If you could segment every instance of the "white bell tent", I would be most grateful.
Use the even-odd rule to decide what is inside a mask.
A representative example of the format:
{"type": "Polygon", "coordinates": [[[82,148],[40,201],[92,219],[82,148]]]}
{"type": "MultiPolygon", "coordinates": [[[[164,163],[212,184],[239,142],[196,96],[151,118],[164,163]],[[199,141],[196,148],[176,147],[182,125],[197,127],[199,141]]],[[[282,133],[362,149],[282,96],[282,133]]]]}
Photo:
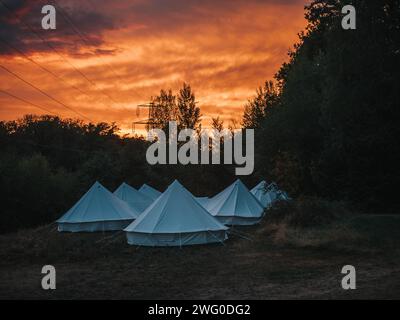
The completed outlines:
{"type": "Polygon", "coordinates": [[[291,199],[285,191],[279,190],[278,189],[277,196],[278,200],[282,200],[287,201],[291,200],[291,199]]]}
{"type": "Polygon", "coordinates": [[[229,225],[252,225],[257,223],[262,219],[264,210],[261,204],[240,180],[238,180],[221,192],[209,200],[206,209],[222,223],[229,225]]]}
{"type": "Polygon", "coordinates": [[[209,199],[208,197],[195,197],[195,200],[204,207],[206,207],[207,203],[208,203],[209,199]]]}
{"type": "Polygon", "coordinates": [[[128,204],[117,197],[98,182],[96,182],[74,206],[57,221],[58,225],[58,230],[62,232],[88,232],[121,230],[128,225],[141,214],[128,206],[128,204]]]}
{"type": "Polygon", "coordinates": [[[267,186],[267,182],[264,180],[263,180],[252,189],[251,190],[250,192],[256,197],[263,206],[265,208],[269,206],[273,200],[271,198],[271,194],[267,192],[266,188],[267,186]]]}
{"type": "Polygon", "coordinates": [[[133,209],[139,212],[143,212],[153,201],[153,199],[141,192],[140,192],[134,188],[124,182],[114,191],[114,195],[115,195],[120,199],[128,203],[129,206],[133,209]]]}
{"type": "Polygon", "coordinates": [[[222,242],[227,239],[227,227],[222,224],[205,210],[195,199],[193,195],[176,180],[175,180],[162,195],[143,212],[138,219],[125,228],[128,243],[133,245],[154,246],[179,246],[222,242]]]}
{"type": "Polygon", "coordinates": [[[286,192],[279,190],[278,186],[274,182],[268,185],[265,181],[261,181],[261,182],[252,189],[251,188],[251,193],[259,200],[264,207],[264,208],[268,208],[272,206],[274,202],[281,200],[290,200],[286,192]]]}
{"type": "Polygon", "coordinates": [[[153,199],[154,200],[156,200],[161,194],[161,192],[146,184],[143,184],[139,189],[140,192],[153,199]]]}

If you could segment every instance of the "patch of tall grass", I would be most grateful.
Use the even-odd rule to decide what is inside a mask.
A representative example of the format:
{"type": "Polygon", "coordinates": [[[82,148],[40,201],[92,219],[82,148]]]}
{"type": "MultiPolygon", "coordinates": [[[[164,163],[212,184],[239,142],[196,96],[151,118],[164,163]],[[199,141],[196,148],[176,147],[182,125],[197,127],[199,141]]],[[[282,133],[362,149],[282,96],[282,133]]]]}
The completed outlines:
{"type": "Polygon", "coordinates": [[[348,209],[344,203],[328,201],[323,199],[306,197],[288,202],[278,202],[266,212],[266,216],[262,226],[257,233],[259,237],[266,237],[272,240],[275,245],[290,246],[294,247],[344,251],[387,252],[400,249],[399,238],[394,230],[400,227],[400,216],[390,215],[376,215],[355,213],[348,209]]]}

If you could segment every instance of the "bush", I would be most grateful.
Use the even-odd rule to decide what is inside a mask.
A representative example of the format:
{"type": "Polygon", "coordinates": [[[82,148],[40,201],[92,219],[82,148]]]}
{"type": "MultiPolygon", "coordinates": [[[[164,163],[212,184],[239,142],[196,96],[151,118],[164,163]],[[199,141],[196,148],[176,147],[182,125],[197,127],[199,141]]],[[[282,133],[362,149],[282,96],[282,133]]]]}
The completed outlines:
{"type": "Polygon", "coordinates": [[[19,229],[38,226],[53,221],[64,213],[78,197],[80,188],[78,179],[74,174],[68,173],[61,169],[56,170],[51,167],[47,159],[42,154],[33,154],[35,155],[19,158],[5,157],[1,157],[0,162],[0,191],[3,196],[0,212],[0,233],[10,232],[19,229]]]}
{"type": "Polygon", "coordinates": [[[349,213],[343,203],[324,200],[319,198],[311,197],[304,197],[306,198],[301,198],[291,201],[281,201],[277,202],[267,211],[266,216],[267,221],[274,223],[283,223],[296,228],[307,228],[328,225],[349,213]]]}

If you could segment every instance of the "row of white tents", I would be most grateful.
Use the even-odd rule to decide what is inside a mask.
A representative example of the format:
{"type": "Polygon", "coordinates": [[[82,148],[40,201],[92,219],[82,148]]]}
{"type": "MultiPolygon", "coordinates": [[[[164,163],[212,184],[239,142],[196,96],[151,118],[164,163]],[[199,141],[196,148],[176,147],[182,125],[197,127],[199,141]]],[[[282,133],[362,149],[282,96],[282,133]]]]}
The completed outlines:
{"type": "Polygon", "coordinates": [[[194,197],[185,187],[176,180],[162,193],[145,184],[138,190],[125,183],[121,184],[113,194],[98,182],[93,185],[74,206],[57,221],[59,231],[66,232],[88,232],[124,230],[129,244],[152,246],[177,246],[208,243],[222,242],[228,238],[227,226],[238,225],[252,225],[258,223],[264,215],[264,209],[272,205],[276,200],[288,200],[287,194],[279,190],[275,184],[266,185],[264,180],[250,191],[239,179],[231,185],[212,198],[204,197],[194,197]]]}

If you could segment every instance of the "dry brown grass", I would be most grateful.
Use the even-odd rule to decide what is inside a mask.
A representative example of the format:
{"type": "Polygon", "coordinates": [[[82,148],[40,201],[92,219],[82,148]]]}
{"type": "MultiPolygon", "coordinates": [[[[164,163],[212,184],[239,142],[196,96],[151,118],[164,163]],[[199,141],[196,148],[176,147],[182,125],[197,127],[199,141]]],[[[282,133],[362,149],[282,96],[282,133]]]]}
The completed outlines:
{"type": "Polygon", "coordinates": [[[146,248],[127,245],[124,234],[62,234],[57,232],[54,226],[45,226],[41,228],[0,236],[0,298],[44,299],[118,299],[297,299],[400,298],[400,269],[399,240],[389,233],[399,228],[398,217],[378,218],[353,221],[336,226],[332,224],[326,229],[294,229],[284,224],[272,224],[265,222],[258,226],[241,228],[223,245],[208,245],[179,248],[146,248]],[[345,291],[340,288],[341,266],[352,263],[357,269],[358,289],[354,291],[345,291]],[[40,289],[41,267],[45,264],[53,264],[57,270],[57,290],[48,292],[40,289]],[[378,243],[374,237],[379,228],[381,233],[387,233],[386,239],[378,243]],[[397,244],[389,246],[391,239],[397,244]],[[367,227],[370,222],[373,232],[367,227]]]}

